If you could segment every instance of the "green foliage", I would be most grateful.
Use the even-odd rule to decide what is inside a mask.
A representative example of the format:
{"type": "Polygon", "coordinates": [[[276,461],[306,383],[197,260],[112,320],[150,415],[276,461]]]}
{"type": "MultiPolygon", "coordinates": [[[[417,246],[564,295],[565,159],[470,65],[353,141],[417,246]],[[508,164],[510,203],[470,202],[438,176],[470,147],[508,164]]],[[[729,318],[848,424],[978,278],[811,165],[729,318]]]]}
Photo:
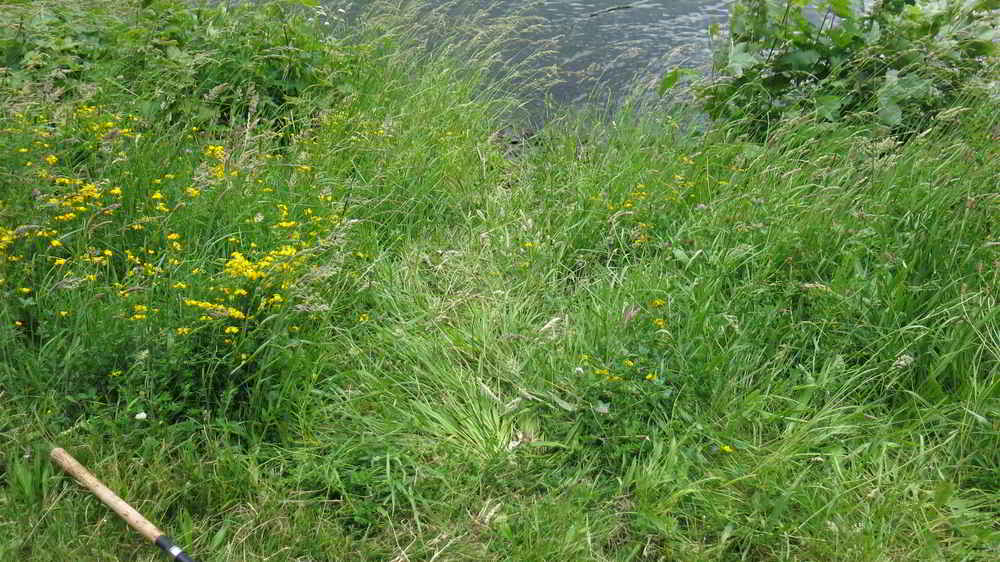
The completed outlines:
{"type": "MultiPolygon", "coordinates": [[[[23,379],[24,389],[63,388],[68,400],[49,419],[72,419],[98,404],[121,404],[175,423],[200,410],[283,424],[285,399],[298,383],[275,375],[299,367],[300,328],[316,316],[290,310],[317,289],[301,278],[321,265],[346,261],[349,243],[334,248],[329,239],[346,237],[340,190],[314,188],[315,175],[302,154],[285,155],[287,147],[309,143],[293,133],[343,101],[346,81],[357,77],[369,50],[364,44],[344,45],[322,36],[290,2],[258,6],[191,8],[180,2],[133,2],[124,11],[112,3],[47,2],[5,8],[0,38],[7,67],[0,69],[0,166],[0,290],[5,296],[3,342],[13,342],[5,360],[48,377],[23,379]]],[[[351,308],[354,296],[344,299],[350,279],[326,286],[329,309],[351,308]]]]}
{"type": "Polygon", "coordinates": [[[274,2],[191,8],[177,1],[156,0],[132,4],[123,11],[104,3],[88,9],[74,3],[45,3],[23,8],[8,8],[13,23],[0,28],[0,56],[5,66],[0,83],[6,91],[26,94],[41,86],[52,99],[109,95],[131,95],[139,101],[140,116],[165,122],[189,122],[202,126],[235,124],[249,117],[275,118],[308,101],[328,105],[336,104],[359,76],[368,45],[345,45],[317,27],[306,23],[300,2],[274,2]]]}
{"type": "Polygon", "coordinates": [[[712,118],[740,122],[758,134],[784,118],[812,112],[823,121],[872,121],[867,112],[875,111],[877,123],[897,131],[912,131],[928,118],[952,106],[960,96],[975,94],[996,101],[998,90],[990,69],[995,69],[1000,19],[995,0],[961,2],[957,0],[888,0],[877,4],[867,12],[848,0],[740,0],[732,5],[729,35],[717,51],[714,65],[718,78],[696,89],[701,102],[712,118]]]}
{"type": "MultiPolygon", "coordinates": [[[[558,118],[516,159],[490,139],[518,104],[482,80],[493,51],[470,59],[471,48],[418,50],[413,37],[454,37],[414,13],[387,11],[340,48],[364,54],[343,99],[325,86],[307,86],[304,103],[275,105],[273,116],[233,122],[244,106],[236,99],[205,120],[194,107],[208,103],[202,93],[185,97],[153,77],[186,79],[164,53],[146,75],[130,70],[126,50],[95,57],[107,37],[75,55],[93,70],[67,79],[52,65],[6,71],[0,105],[0,560],[150,560],[158,555],[44,457],[53,444],[63,446],[194,554],[205,560],[820,560],[995,560],[1000,534],[1000,358],[998,152],[999,112],[980,98],[962,98],[907,143],[876,137],[846,123],[799,119],[771,128],[766,146],[736,138],[730,126],[689,133],[702,116],[619,112],[612,120],[558,118]]],[[[70,28],[130,26],[147,6],[191,23],[211,12],[153,0],[116,6],[111,0],[56,0],[4,7],[4,38],[17,38],[17,22],[38,11],[60,15],[45,30],[52,39],[70,28]]],[[[248,37],[283,23],[235,15],[248,37]]],[[[202,39],[180,34],[176,48],[194,59],[202,39]]],[[[267,59],[248,88],[265,95],[267,59]]]]}

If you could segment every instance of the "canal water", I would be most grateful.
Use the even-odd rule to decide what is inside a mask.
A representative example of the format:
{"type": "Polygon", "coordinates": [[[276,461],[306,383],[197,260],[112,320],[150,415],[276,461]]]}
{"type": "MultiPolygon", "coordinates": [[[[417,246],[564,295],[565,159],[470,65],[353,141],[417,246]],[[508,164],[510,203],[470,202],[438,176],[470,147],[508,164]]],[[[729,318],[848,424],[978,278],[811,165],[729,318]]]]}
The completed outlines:
{"type": "MultiPolygon", "coordinates": [[[[511,0],[465,0],[451,3],[450,13],[457,18],[473,13],[488,14],[487,21],[517,14],[531,24],[515,30],[502,47],[500,55],[508,66],[523,63],[536,72],[534,84],[541,82],[545,86],[528,89],[530,99],[526,99],[534,114],[543,106],[609,102],[613,105],[637,91],[653,91],[665,70],[678,66],[707,69],[711,51],[709,27],[714,24],[724,26],[728,20],[728,6],[731,0],[643,0],[632,2],[625,0],[545,0],[532,2],[511,0]]],[[[348,18],[365,8],[365,0],[322,0],[332,16],[348,18]]],[[[430,7],[446,4],[442,1],[425,0],[430,7]]]]}

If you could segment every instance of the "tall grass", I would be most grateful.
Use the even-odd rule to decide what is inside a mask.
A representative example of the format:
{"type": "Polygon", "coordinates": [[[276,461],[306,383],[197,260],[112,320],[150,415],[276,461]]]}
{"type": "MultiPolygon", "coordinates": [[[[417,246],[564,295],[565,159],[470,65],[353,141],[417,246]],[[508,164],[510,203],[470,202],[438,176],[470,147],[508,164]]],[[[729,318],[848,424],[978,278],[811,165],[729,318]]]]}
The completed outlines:
{"type": "Polygon", "coordinates": [[[492,136],[518,103],[485,77],[500,30],[428,50],[417,48],[410,23],[440,21],[386,8],[346,38],[323,42],[301,15],[238,8],[189,8],[176,2],[4,5],[2,45],[26,47],[3,77],[0,158],[0,559],[154,560],[158,555],[52,467],[44,455],[54,443],[65,447],[190,551],[204,560],[474,559],[673,560],[992,560],[997,553],[1000,380],[997,306],[997,106],[977,101],[901,145],[866,131],[802,121],[772,132],[766,145],[747,142],[732,130],[691,131],[684,113],[622,113],[598,126],[586,115],[553,120],[532,147],[513,155],[492,136]],[[132,36],[151,46],[142,70],[126,61],[132,36]]]}

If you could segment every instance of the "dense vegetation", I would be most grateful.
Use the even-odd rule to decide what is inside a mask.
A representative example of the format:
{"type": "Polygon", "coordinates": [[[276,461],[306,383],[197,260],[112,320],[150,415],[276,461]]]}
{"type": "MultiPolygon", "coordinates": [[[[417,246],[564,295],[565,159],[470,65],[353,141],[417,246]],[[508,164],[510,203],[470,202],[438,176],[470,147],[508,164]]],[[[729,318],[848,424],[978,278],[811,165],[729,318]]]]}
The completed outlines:
{"type": "Polygon", "coordinates": [[[845,0],[739,0],[731,6],[731,25],[725,41],[719,41],[715,66],[721,77],[697,88],[704,107],[713,118],[739,122],[759,136],[783,118],[809,112],[826,121],[877,122],[900,137],[919,129],[927,118],[955,109],[961,99],[996,96],[995,58],[1000,51],[1000,4],[995,0],[948,1],[881,0],[870,6],[845,0]]]}
{"type": "MultiPolygon", "coordinates": [[[[998,62],[990,55],[933,112],[880,126],[875,119],[835,119],[820,105],[759,120],[736,116],[705,130],[684,106],[640,112],[625,107],[611,122],[581,114],[552,120],[532,147],[513,152],[494,135],[517,102],[484,77],[500,28],[427,47],[418,38],[445,32],[431,16],[380,4],[360,30],[323,25],[329,14],[295,3],[210,8],[172,0],[0,3],[0,512],[0,560],[156,560],[159,555],[46,460],[51,446],[63,446],[202,560],[540,560],[995,560],[1000,546],[1000,328],[996,303],[1000,260],[1000,110],[987,84],[998,62]]],[[[852,116],[882,112],[877,104],[850,106],[852,116]]]]}

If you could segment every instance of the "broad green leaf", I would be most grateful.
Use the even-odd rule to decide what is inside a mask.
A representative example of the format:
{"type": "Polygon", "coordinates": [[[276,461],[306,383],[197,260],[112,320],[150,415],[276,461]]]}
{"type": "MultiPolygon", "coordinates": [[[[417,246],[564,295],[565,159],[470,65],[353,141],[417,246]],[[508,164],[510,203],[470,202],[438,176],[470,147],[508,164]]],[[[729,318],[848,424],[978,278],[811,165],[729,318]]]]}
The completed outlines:
{"type": "Polygon", "coordinates": [[[820,59],[820,55],[816,50],[804,50],[794,51],[786,54],[781,57],[781,62],[791,68],[797,70],[805,70],[811,68],[820,59]]]}
{"type": "Polygon", "coordinates": [[[878,113],[879,121],[884,124],[890,126],[894,126],[899,125],[902,121],[902,110],[896,101],[887,97],[879,97],[879,108],[878,113]]]}
{"type": "Polygon", "coordinates": [[[872,44],[877,43],[881,37],[881,29],[878,21],[873,21],[870,30],[864,34],[864,38],[867,44],[872,44]]]}
{"type": "Polygon", "coordinates": [[[835,14],[836,15],[841,18],[848,18],[852,16],[852,12],[850,4],[850,0],[830,0],[830,6],[835,14]]]}
{"type": "Polygon", "coordinates": [[[741,153],[744,158],[748,160],[753,160],[759,157],[765,153],[765,148],[757,144],[751,143],[744,143],[742,147],[741,153]]]}
{"type": "Polygon", "coordinates": [[[938,509],[943,508],[947,505],[955,490],[955,485],[947,480],[941,480],[936,487],[935,485],[934,494],[934,504],[938,509]]]}
{"type": "Polygon", "coordinates": [[[225,539],[228,530],[227,526],[223,525],[216,533],[211,541],[209,551],[217,551],[222,545],[225,539]]]}
{"type": "Polygon", "coordinates": [[[761,62],[757,57],[747,51],[747,43],[736,43],[729,53],[728,62],[725,69],[726,73],[734,77],[738,77],[742,76],[745,69],[761,62]]]}
{"type": "Polygon", "coordinates": [[[658,90],[658,95],[662,96],[667,92],[676,86],[680,78],[684,76],[696,74],[696,72],[690,69],[680,68],[676,68],[665,74],[660,83],[658,90]]]}
{"type": "Polygon", "coordinates": [[[4,52],[4,66],[11,68],[17,68],[24,55],[24,49],[22,43],[19,42],[9,41],[3,50],[4,52]]]}
{"type": "Polygon", "coordinates": [[[844,97],[833,95],[821,95],[816,98],[816,110],[820,117],[829,121],[837,121],[840,117],[840,110],[844,104],[844,97]]]}
{"type": "Polygon", "coordinates": [[[192,62],[191,56],[187,53],[181,50],[177,46],[169,45],[166,50],[167,57],[183,66],[190,66],[192,62]]]}

